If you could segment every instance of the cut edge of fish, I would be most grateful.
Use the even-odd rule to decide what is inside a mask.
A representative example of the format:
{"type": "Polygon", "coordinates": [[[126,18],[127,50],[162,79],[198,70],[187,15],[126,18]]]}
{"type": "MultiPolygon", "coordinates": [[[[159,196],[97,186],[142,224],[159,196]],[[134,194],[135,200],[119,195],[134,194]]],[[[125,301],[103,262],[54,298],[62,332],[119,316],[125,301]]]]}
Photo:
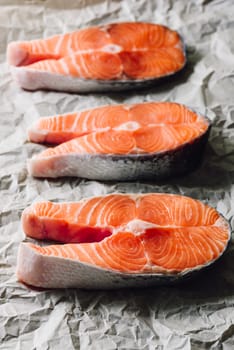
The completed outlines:
{"type": "Polygon", "coordinates": [[[137,88],[147,88],[165,81],[165,82],[172,77],[175,77],[183,72],[186,66],[186,60],[184,64],[178,71],[158,77],[145,79],[139,80],[141,79],[109,80],[99,80],[79,78],[32,69],[25,66],[15,67],[17,66],[11,66],[11,73],[13,78],[21,88],[31,91],[40,90],[46,90],[66,92],[77,93],[104,92],[111,92],[129,90],[137,88]]]}
{"type": "Polygon", "coordinates": [[[72,176],[103,181],[122,181],[145,180],[151,180],[156,181],[171,178],[188,173],[196,169],[202,161],[204,156],[205,147],[207,143],[211,126],[211,123],[209,123],[207,130],[201,135],[193,140],[178,147],[168,151],[151,154],[103,155],[98,155],[88,154],[82,155],[74,154],[41,158],[37,155],[27,161],[27,165],[28,171],[30,175],[35,177],[54,178],[68,176],[72,176]],[[53,165],[51,168],[51,159],[53,159],[53,165]]]}
{"type": "Polygon", "coordinates": [[[228,225],[228,230],[229,236],[226,245],[221,253],[217,258],[213,259],[202,265],[199,265],[193,268],[188,268],[182,271],[171,272],[165,269],[165,272],[159,273],[125,273],[101,268],[77,261],[61,257],[45,256],[38,253],[30,247],[30,243],[24,242],[20,243],[17,261],[17,277],[19,281],[30,286],[54,289],[59,288],[99,289],[133,288],[142,287],[147,287],[161,285],[173,285],[196,276],[209,268],[219,261],[227,251],[230,245],[231,237],[231,230],[230,223],[224,218],[223,218],[228,225]],[[54,274],[60,277],[51,283],[51,278],[50,274],[51,270],[54,274]],[[60,276],[63,269],[65,272],[65,277],[62,284],[60,276]],[[38,283],[38,278],[34,272],[39,271],[39,277],[40,281],[38,283]]]}

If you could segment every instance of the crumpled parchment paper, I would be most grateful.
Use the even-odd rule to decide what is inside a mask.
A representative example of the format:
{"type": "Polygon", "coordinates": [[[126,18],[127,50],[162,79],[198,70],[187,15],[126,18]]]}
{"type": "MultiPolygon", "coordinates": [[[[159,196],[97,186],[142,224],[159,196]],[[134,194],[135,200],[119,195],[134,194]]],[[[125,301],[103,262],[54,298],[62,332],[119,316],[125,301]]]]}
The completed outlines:
{"type": "Polygon", "coordinates": [[[82,197],[113,192],[163,191],[185,194],[204,201],[215,207],[234,225],[234,20],[234,2],[230,0],[137,0],[77,0],[34,0],[0,0],[0,198],[0,350],[95,349],[107,350],[122,349],[142,349],[146,350],[161,349],[221,349],[225,350],[234,349],[234,253],[232,244],[225,257],[218,264],[195,279],[177,286],[111,291],[59,290],[33,291],[16,281],[15,273],[18,243],[25,238],[20,225],[21,211],[32,202],[40,200],[78,200],[82,197]],[[77,179],[48,181],[29,178],[26,168],[26,159],[41,150],[43,146],[27,143],[26,128],[39,117],[83,109],[110,103],[149,101],[148,100],[176,101],[197,109],[212,118],[213,126],[203,165],[195,172],[185,177],[159,184],[133,183],[101,183],[77,179]],[[5,58],[7,43],[13,40],[28,40],[65,32],[86,26],[122,20],[150,21],[167,25],[179,31],[187,43],[188,63],[186,71],[181,77],[150,89],[120,93],[80,95],[50,92],[27,92],[20,89],[12,80],[5,58]]]}

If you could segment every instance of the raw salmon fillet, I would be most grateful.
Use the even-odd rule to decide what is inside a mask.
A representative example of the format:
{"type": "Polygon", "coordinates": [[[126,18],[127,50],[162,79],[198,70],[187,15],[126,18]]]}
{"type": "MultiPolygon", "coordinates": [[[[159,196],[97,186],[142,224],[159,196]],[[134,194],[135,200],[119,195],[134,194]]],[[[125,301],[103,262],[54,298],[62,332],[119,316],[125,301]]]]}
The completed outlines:
{"type": "Polygon", "coordinates": [[[184,46],[178,33],[164,26],[155,24],[135,22],[116,23],[86,28],[75,32],[51,37],[47,39],[10,43],[7,52],[7,61],[13,67],[12,72],[14,77],[23,88],[31,90],[44,89],[79,92],[84,92],[97,90],[124,89],[137,86],[153,80],[174,74],[183,68],[186,60],[184,46]]]}
{"type": "Polygon", "coordinates": [[[230,236],[230,229],[227,221],[214,209],[198,201],[188,197],[170,194],[151,194],[113,194],[85,199],[74,203],[58,203],[46,202],[36,203],[25,209],[22,216],[22,225],[27,236],[38,239],[49,240],[55,240],[65,244],[56,244],[41,247],[32,243],[21,243],[18,258],[17,275],[19,280],[27,284],[40,287],[58,288],[65,287],[92,288],[111,288],[129,286],[142,286],[175,279],[201,269],[211,264],[221,256],[227,247],[230,236]]]}
{"type": "Polygon", "coordinates": [[[28,161],[28,167],[30,174],[36,177],[47,177],[76,176],[99,180],[117,180],[115,181],[146,179],[157,179],[184,173],[196,167],[201,159],[208,136],[210,127],[208,119],[180,104],[167,102],[162,103],[156,102],[150,102],[131,105],[125,105],[105,106],[77,113],[73,113],[40,119],[29,129],[29,141],[45,143],[60,144],[53,148],[48,148],[28,161]]]}

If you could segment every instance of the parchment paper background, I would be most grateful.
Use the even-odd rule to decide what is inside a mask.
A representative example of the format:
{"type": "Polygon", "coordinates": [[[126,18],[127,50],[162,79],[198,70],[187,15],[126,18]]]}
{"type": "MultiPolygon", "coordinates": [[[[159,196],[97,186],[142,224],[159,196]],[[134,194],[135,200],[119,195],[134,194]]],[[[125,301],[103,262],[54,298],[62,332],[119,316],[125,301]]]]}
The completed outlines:
{"type": "Polygon", "coordinates": [[[190,0],[127,0],[123,1],[97,0],[76,1],[68,0],[32,1],[0,0],[0,193],[0,349],[28,350],[35,349],[45,350],[96,349],[106,350],[123,349],[169,349],[221,349],[225,350],[234,349],[234,251],[232,246],[219,264],[194,280],[178,286],[160,287],[145,289],[106,291],[62,290],[34,291],[16,282],[15,271],[18,243],[25,238],[20,225],[21,211],[34,200],[78,200],[85,196],[109,193],[115,191],[161,191],[185,194],[204,201],[217,208],[234,225],[234,19],[234,0],[228,0],[190,0]],[[26,129],[30,123],[42,116],[68,112],[110,103],[135,102],[148,100],[177,101],[191,106],[208,115],[213,121],[213,128],[202,167],[191,175],[162,184],[127,183],[117,184],[92,182],[78,179],[49,181],[31,179],[26,172],[26,159],[44,147],[27,143],[26,129]],[[120,93],[80,95],[49,92],[23,92],[12,80],[5,59],[6,45],[12,40],[28,40],[73,30],[86,26],[120,20],[143,20],[168,25],[182,34],[188,47],[188,66],[183,76],[176,80],[147,90],[120,93]]]}

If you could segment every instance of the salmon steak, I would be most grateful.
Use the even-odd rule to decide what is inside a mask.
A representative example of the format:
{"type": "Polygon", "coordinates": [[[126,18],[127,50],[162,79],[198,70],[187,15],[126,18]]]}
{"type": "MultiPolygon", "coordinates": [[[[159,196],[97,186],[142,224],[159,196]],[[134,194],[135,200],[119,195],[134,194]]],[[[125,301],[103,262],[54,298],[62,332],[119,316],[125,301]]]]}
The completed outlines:
{"type": "Polygon", "coordinates": [[[7,60],[12,69],[13,76],[22,88],[29,90],[43,89],[74,92],[83,92],[113,90],[120,90],[144,86],[164,77],[170,76],[178,72],[185,66],[186,60],[184,45],[178,33],[164,26],[155,24],[136,22],[108,24],[86,28],[70,33],[37,40],[12,42],[8,45],[7,54],[7,60]]]}
{"type": "Polygon", "coordinates": [[[227,247],[230,239],[230,228],[228,222],[214,209],[197,200],[188,197],[172,194],[157,193],[141,194],[119,194],[115,193],[104,196],[87,198],[77,202],[58,203],[46,202],[35,203],[25,209],[22,215],[22,225],[26,236],[39,240],[56,241],[56,243],[45,246],[27,242],[21,243],[18,255],[17,272],[18,280],[32,286],[48,288],[63,288],[67,287],[88,288],[112,288],[145,286],[162,283],[175,282],[181,278],[202,270],[214,262],[223,254],[227,247]]]}
{"type": "Polygon", "coordinates": [[[74,176],[96,180],[125,181],[145,179],[156,180],[183,174],[196,168],[202,159],[210,128],[210,123],[208,119],[180,104],[167,102],[149,102],[132,105],[122,105],[104,106],[80,112],[41,118],[28,130],[29,140],[34,142],[55,144],[55,147],[48,148],[31,158],[28,162],[28,169],[31,176],[53,178],[67,176],[74,176]]]}

